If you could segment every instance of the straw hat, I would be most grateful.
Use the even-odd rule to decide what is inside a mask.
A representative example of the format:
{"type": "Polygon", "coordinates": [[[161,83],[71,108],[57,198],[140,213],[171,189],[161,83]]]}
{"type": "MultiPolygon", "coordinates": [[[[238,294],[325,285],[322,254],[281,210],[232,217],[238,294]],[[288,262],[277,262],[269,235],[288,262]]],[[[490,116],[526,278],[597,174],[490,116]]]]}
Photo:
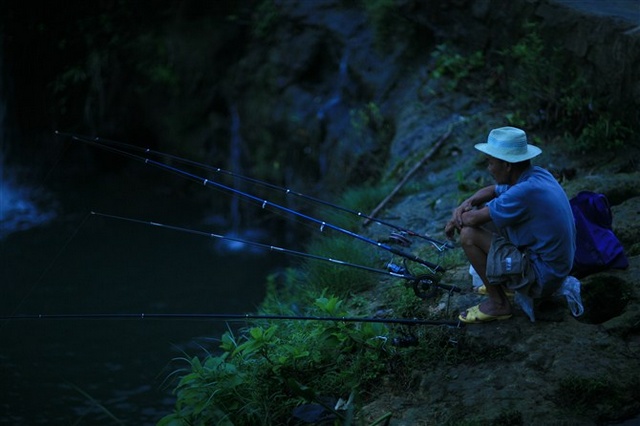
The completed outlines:
{"type": "Polygon", "coordinates": [[[495,129],[490,132],[486,143],[475,144],[475,148],[484,153],[501,160],[511,163],[516,163],[530,159],[542,153],[541,149],[535,146],[528,144],[526,134],[523,130],[513,127],[504,127],[495,129]]]}

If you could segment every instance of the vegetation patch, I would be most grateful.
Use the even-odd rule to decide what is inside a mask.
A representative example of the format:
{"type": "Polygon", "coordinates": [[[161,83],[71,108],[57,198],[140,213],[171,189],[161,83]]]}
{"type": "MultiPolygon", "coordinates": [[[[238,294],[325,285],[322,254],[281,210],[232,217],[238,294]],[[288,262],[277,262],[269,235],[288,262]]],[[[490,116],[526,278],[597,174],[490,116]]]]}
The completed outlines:
{"type": "MultiPolygon", "coordinates": [[[[358,424],[361,405],[372,398],[385,379],[386,390],[403,392],[415,385],[415,371],[426,372],[436,366],[502,360],[513,351],[506,345],[471,347],[457,330],[440,327],[391,327],[383,324],[285,320],[275,323],[259,322],[238,336],[227,332],[222,338],[220,351],[203,358],[183,358],[186,365],[176,389],[178,399],[175,412],[164,418],[161,424],[284,424],[310,417],[315,413],[336,424],[358,424]],[[339,400],[352,402],[343,410],[334,408],[339,400]]],[[[446,90],[458,90],[463,83],[481,84],[477,77],[484,72],[485,90],[491,90],[492,99],[514,111],[505,117],[511,125],[546,130],[561,137],[555,139],[574,152],[589,150],[603,152],[620,147],[633,127],[613,110],[606,110],[606,103],[592,97],[586,76],[581,75],[556,51],[545,43],[534,24],[526,24],[525,35],[511,46],[497,53],[500,63],[509,63],[513,66],[493,66],[489,76],[489,58],[482,51],[466,55],[445,44],[437,46],[432,55],[433,75],[446,90]]],[[[267,295],[259,311],[265,314],[327,316],[331,317],[382,315],[406,318],[436,319],[448,314],[441,305],[446,299],[431,302],[418,299],[403,281],[390,278],[380,280],[372,273],[318,260],[305,260],[302,264],[269,278],[267,295]]],[[[370,211],[389,190],[376,182],[383,167],[383,154],[391,137],[390,126],[375,102],[350,110],[350,127],[345,143],[357,147],[345,154],[344,185],[361,176],[374,176],[363,186],[348,190],[336,204],[358,211],[370,211]],[[377,151],[357,151],[362,146],[375,147],[377,151]]],[[[557,404],[577,413],[585,411],[601,418],[613,418],[615,412],[631,412],[638,409],[638,379],[622,386],[607,381],[577,377],[562,380],[553,396],[557,404]]],[[[380,253],[365,243],[326,230],[309,243],[305,250],[310,254],[373,267],[382,265],[380,253]]],[[[393,0],[377,0],[364,3],[379,40],[387,42],[398,36],[391,24],[398,18],[393,0]]],[[[271,137],[263,139],[256,166],[280,175],[283,165],[292,163],[288,153],[274,154],[280,134],[269,131],[271,137]]],[[[483,420],[478,424],[523,425],[522,411],[507,410],[490,420],[483,420]]],[[[485,184],[483,178],[471,181],[464,170],[456,176],[458,193],[471,193],[485,184]]],[[[345,229],[358,230],[360,222],[327,210],[320,217],[345,229]]],[[[468,264],[458,250],[455,255],[444,259],[447,268],[468,264]]],[[[314,144],[311,136],[291,151],[302,152],[314,144]]],[[[431,247],[413,249],[418,258],[431,247]]],[[[585,295],[585,305],[589,305],[589,291],[585,295]]]]}
{"type": "MultiPolygon", "coordinates": [[[[238,337],[229,332],[222,337],[221,354],[212,354],[201,360],[196,357],[183,359],[188,364],[176,388],[177,402],[175,412],[165,417],[159,424],[253,424],[257,425],[286,424],[294,417],[294,408],[307,404],[316,404],[330,416],[344,420],[347,414],[333,408],[338,398],[348,399],[350,394],[366,395],[371,386],[386,371],[395,351],[387,342],[388,329],[384,324],[310,320],[306,321],[283,321],[277,324],[264,323],[254,326],[238,337]]],[[[318,316],[343,317],[348,314],[341,299],[321,295],[306,314],[318,316]]]]}
{"type": "MultiPolygon", "coordinates": [[[[331,263],[319,260],[306,262],[303,266],[306,284],[315,290],[327,289],[332,292],[343,296],[367,290],[374,286],[378,277],[373,273],[350,267],[342,263],[331,263]]],[[[331,237],[315,238],[309,245],[307,249],[308,253],[353,264],[375,267],[371,260],[378,258],[371,245],[354,240],[354,238],[342,235],[336,235],[331,237]]]]}
{"type": "Polygon", "coordinates": [[[624,382],[613,382],[610,378],[600,377],[587,377],[572,375],[564,378],[558,383],[553,399],[558,405],[574,412],[583,414],[587,418],[597,419],[601,421],[609,421],[624,418],[637,412],[640,407],[640,380],[638,376],[629,378],[624,382]]]}
{"type": "Polygon", "coordinates": [[[605,152],[623,147],[626,141],[638,126],[634,125],[628,112],[612,108],[608,103],[607,99],[595,97],[587,75],[581,72],[562,51],[551,46],[542,39],[537,23],[527,22],[523,28],[524,36],[512,45],[498,52],[503,63],[514,64],[508,67],[501,65],[496,66],[503,93],[507,95],[507,99],[513,106],[513,112],[506,117],[513,125],[530,129],[535,127],[560,133],[563,145],[574,152],[605,152]]]}
{"type": "Polygon", "coordinates": [[[412,20],[402,12],[400,2],[393,0],[360,0],[361,5],[364,9],[367,15],[374,32],[374,39],[376,48],[382,52],[389,52],[399,41],[414,40],[418,41],[418,38],[423,35],[423,31],[420,25],[412,20]]]}
{"type": "Polygon", "coordinates": [[[446,77],[444,88],[448,91],[452,91],[458,89],[459,84],[469,79],[475,73],[481,70],[485,65],[484,56],[481,51],[476,51],[470,54],[464,54],[458,51],[453,47],[445,43],[436,46],[431,55],[433,61],[431,77],[435,79],[440,79],[446,77]]]}
{"type": "Polygon", "coordinates": [[[516,410],[506,410],[498,414],[495,418],[487,419],[488,418],[477,419],[463,419],[459,418],[451,419],[446,422],[446,426],[520,426],[525,424],[523,418],[522,413],[516,410]]]}

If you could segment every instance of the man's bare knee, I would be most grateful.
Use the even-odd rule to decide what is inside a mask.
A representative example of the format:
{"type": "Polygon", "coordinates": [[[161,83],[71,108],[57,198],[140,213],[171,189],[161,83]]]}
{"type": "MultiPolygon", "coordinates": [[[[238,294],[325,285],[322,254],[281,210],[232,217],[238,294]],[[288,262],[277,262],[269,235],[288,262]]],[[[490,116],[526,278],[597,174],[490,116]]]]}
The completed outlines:
{"type": "Polygon", "coordinates": [[[460,229],[460,244],[464,246],[464,245],[468,246],[471,245],[478,245],[476,244],[478,237],[479,233],[479,229],[474,227],[464,227],[460,229]]]}
{"type": "Polygon", "coordinates": [[[477,247],[483,250],[485,253],[488,252],[490,246],[492,233],[483,228],[471,227],[464,227],[460,229],[460,243],[462,247],[477,247]]]}

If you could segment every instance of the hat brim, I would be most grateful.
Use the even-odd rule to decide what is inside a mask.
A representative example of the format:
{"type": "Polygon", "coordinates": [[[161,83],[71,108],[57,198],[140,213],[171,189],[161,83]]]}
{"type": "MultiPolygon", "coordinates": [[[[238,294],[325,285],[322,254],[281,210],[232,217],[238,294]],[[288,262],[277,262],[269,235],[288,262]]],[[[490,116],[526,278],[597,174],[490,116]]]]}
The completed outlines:
{"type": "Polygon", "coordinates": [[[511,163],[515,163],[528,160],[533,158],[537,156],[542,153],[541,149],[535,146],[531,145],[527,145],[527,152],[520,154],[511,154],[500,151],[496,149],[492,146],[487,143],[480,143],[473,146],[478,150],[486,154],[498,159],[511,163]]]}

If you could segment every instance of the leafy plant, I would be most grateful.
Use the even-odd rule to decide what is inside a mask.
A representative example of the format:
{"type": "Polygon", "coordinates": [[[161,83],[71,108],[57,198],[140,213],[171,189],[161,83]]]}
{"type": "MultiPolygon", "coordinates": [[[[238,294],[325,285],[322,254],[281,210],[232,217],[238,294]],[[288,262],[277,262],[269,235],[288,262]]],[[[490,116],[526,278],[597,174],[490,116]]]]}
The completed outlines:
{"type": "Polygon", "coordinates": [[[626,139],[632,135],[634,126],[628,124],[621,118],[614,118],[613,112],[603,108],[607,100],[595,98],[585,75],[580,73],[580,68],[570,66],[563,52],[548,45],[543,39],[536,23],[528,22],[523,26],[524,36],[514,44],[500,51],[504,63],[511,65],[500,67],[505,87],[513,105],[513,111],[506,116],[508,122],[513,125],[528,128],[539,126],[564,131],[568,148],[576,152],[588,150],[596,152],[606,152],[624,146],[626,139]]]}
{"type": "MultiPolygon", "coordinates": [[[[389,185],[382,184],[373,186],[369,185],[363,185],[346,188],[338,198],[335,204],[353,212],[367,214],[386,196],[391,189],[389,185]]],[[[355,232],[359,232],[361,227],[363,218],[352,213],[339,210],[334,208],[318,208],[315,213],[317,217],[322,217],[322,219],[339,227],[355,232]]]]}
{"type": "Polygon", "coordinates": [[[262,0],[257,6],[253,15],[253,19],[252,32],[254,36],[259,39],[265,39],[271,32],[280,19],[280,15],[274,0],[262,0]]]}
{"type": "MultiPolygon", "coordinates": [[[[385,325],[377,323],[349,323],[338,321],[283,321],[277,325],[257,324],[239,338],[228,332],[222,338],[219,355],[211,355],[202,360],[198,358],[182,359],[189,364],[176,388],[177,400],[175,411],[158,422],[160,426],[179,424],[284,424],[288,422],[295,407],[311,402],[322,405],[340,420],[347,417],[323,403],[324,397],[348,395],[358,388],[366,389],[382,374],[392,353],[386,345],[388,331],[385,325]]],[[[336,297],[322,294],[310,308],[309,315],[339,317],[347,315],[344,301],[336,297]]]]}
{"type": "Polygon", "coordinates": [[[577,138],[573,139],[572,148],[575,151],[586,151],[607,152],[624,146],[628,137],[632,137],[632,131],[619,120],[615,120],[608,114],[601,114],[596,121],[588,123],[577,138]]]}
{"type": "Polygon", "coordinates": [[[414,292],[407,288],[408,281],[402,280],[388,285],[388,286],[383,296],[384,306],[393,312],[394,316],[402,318],[412,318],[424,316],[424,304],[423,300],[415,296],[414,292]]]}
{"type": "Polygon", "coordinates": [[[445,87],[447,91],[452,91],[456,89],[460,82],[468,78],[474,70],[480,70],[484,65],[484,54],[480,51],[476,51],[467,56],[455,51],[451,46],[445,44],[441,44],[436,46],[434,50],[431,54],[433,61],[433,68],[431,72],[431,76],[436,79],[447,78],[445,87]]]}
{"type": "MultiPolygon", "coordinates": [[[[343,296],[371,288],[375,282],[373,273],[336,263],[331,263],[323,261],[310,260],[303,265],[306,275],[307,284],[316,290],[327,289],[336,294],[343,296]]],[[[337,235],[330,238],[322,237],[313,239],[307,249],[308,253],[341,261],[364,266],[375,267],[372,261],[378,258],[370,246],[357,242],[353,238],[341,235],[337,235]]]]}
{"type": "Polygon", "coordinates": [[[410,39],[415,31],[414,25],[412,25],[407,21],[402,19],[397,12],[397,3],[393,0],[361,0],[363,6],[371,23],[374,30],[374,36],[376,47],[382,51],[388,51],[393,45],[393,41],[397,38],[410,39]]]}
{"type": "Polygon", "coordinates": [[[370,102],[360,109],[354,109],[350,111],[351,123],[352,128],[356,130],[357,133],[361,134],[369,129],[375,131],[384,127],[384,117],[381,112],[379,107],[375,102],[370,102]]]}

